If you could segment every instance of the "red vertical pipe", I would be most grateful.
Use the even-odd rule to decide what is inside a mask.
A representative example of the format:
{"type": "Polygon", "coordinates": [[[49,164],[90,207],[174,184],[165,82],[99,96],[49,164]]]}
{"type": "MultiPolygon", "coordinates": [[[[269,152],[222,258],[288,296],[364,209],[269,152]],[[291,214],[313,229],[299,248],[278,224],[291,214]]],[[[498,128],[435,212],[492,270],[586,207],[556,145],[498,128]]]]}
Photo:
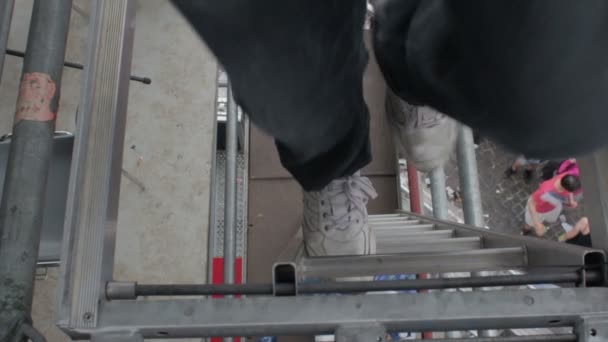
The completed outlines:
{"type": "Polygon", "coordinates": [[[420,189],[419,180],[418,174],[416,168],[408,163],[407,168],[408,181],[410,200],[410,209],[412,213],[422,214],[421,201],[420,189]]]}

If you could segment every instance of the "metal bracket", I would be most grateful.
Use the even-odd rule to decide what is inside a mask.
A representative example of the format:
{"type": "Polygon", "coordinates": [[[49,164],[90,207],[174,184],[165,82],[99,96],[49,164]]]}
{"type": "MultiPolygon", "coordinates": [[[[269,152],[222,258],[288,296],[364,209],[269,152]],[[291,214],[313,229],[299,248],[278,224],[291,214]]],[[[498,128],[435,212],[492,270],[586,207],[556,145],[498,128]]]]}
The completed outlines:
{"type": "Polygon", "coordinates": [[[106,298],[118,299],[123,300],[133,300],[137,298],[136,291],[137,282],[130,282],[112,281],[107,283],[105,288],[106,298]]]}
{"type": "Polygon", "coordinates": [[[590,317],[584,317],[581,321],[576,324],[575,330],[578,337],[579,342],[600,342],[608,341],[608,316],[592,316],[590,317]]]}
{"type": "Polygon", "coordinates": [[[371,324],[367,324],[348,326],[341,326],[337,329],[335,333],[336,337],[336,342],[380,342],[384,341],[387,334],[386,330],[384,326],[378,323],[371,324]]]}
{"type": "Polygon", "coordinates": [[[297,268],[295,263],[276,263],[273,267],[273,296],[293,296],[297,295],[298,291],[297,286],[297,268]]]}

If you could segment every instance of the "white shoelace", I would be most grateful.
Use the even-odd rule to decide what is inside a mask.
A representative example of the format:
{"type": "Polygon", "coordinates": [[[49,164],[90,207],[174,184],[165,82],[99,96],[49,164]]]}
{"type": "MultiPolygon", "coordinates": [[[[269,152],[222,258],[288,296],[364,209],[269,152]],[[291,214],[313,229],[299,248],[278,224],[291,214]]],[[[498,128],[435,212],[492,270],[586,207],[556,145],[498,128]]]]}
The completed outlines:
{"type": "Polygon", "coordinates": [[[329,212],[323,211],[323,229],[329,228],[343,230],[347,229],[352,223],[351,218],[351,212],[356,211],[362,214],[361,217],[366,218],[366,206],[369,198],[376,198],[377,194],[371,182],[368,178],[359,176],[357,172],[357,174],[334,181],[326,189],[326,196],[321,196],[328,200],[329,212]],[[339,206],[346,205],[347,207],[346,211],[337,217],[334,208],[335,205],[339,206]],[[346,196],[346,202],[344,205],[342,196],[346,196]]]}

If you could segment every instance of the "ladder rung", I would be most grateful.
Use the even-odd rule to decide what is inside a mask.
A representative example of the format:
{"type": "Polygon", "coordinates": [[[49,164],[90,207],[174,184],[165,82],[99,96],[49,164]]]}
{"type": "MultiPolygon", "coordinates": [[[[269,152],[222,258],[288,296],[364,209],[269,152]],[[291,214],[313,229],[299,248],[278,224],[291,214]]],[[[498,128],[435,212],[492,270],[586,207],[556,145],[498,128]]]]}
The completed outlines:
{"type": "Polygon", "coordinates": [[[399,214],[391,214],[386,216],[382,215],[373,215],[368,217],[368,221],[371,222],[376,222],[391,221],[396,220],[394,221],[401,220],[409,220],[413,219],[405,215],[399,214]]]}
{"type": "Polygon", "coordinates": [[[432,273],[463,272],[520,268],[526,266],[523,248],[519,247],[511,248],[483,249],[476,250],[441,253],[418,253],[354,256],[319,257],[302,259],[298,268],[299,276],[307,278],[322,278],[355,277],[388,274],[415,273],[432,273]]]}
{"type": "Polygon", "coordinates": [[[376,232],[384,232],[388,233],[393,232],[406,232],[427,231],[431,231],[435,229],[435,225],[431,224],[423,224],[401,225],[402,226],[396,225],[384,225],[370,224],[371,228],[376,232]]]}
{"type": "Polygon", "coordinates": [[[416,231],[412,231],[405,229],[397,230],[399,229],[392,229],[388,230],[373,230],[377,241],[383,241],[387,240],[400,239],[400,241],[409,240],[421,241],[443,239],[451,238],[454,234],[454,230],[438,230],[416,231]]]}
{"type": "Polygon", "coordinates": [[[445,252],[458,251],[473,250],[481,248],[481,237],[463,237],[461,238],[440,239],[429,241],[415,241],[410,240],[396,241],[389,240],[377,242],[376,245],[376,250],[378,254],[401,253],[445,252]]]}
{"type": "Polygon", "coordinates": [[[379,226],[392,226],[390,225],[397,226],[405,226],[410,225],[425,224],[417,220],[403,219],[405,220],[387,220],[373,221],[369,221],[370,225],[379,226]]]}

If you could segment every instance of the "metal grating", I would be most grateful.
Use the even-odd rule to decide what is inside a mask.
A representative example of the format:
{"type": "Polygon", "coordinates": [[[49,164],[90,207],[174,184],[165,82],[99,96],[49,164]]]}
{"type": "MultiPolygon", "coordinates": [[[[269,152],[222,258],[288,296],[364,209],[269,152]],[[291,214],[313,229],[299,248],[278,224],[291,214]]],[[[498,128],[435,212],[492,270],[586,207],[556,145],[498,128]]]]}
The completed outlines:
{"type": "MultiPolygon", "coordinates": [[[[226,152],[221,150],[216,152],[216,168],[213,182],[214,186],[213,190],[215,193],[215,221],[214,223],[215,231],[213,243],[213,257],[223,257],[224,225],[224,199],[226,152]]],[[[247,197],[245,193],[245,171],[246,161],[243,152],[237,153],[237,216],[237,257],[243,257],[245,250],[247,197]]]]}

